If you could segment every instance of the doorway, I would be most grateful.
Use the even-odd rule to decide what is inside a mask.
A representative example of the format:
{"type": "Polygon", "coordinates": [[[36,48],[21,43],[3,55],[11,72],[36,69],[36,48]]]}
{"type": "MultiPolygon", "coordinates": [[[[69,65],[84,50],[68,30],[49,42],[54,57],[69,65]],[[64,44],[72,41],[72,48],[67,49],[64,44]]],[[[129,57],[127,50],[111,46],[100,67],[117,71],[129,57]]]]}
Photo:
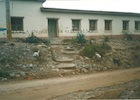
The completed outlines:
{"type": "Polygon", "coordinates": [[[48,19],[48,34],[49,38],[53,38],[57,37],[58,29],[58,25],[57,27],[58,23],[58,19],[48,19]]]}

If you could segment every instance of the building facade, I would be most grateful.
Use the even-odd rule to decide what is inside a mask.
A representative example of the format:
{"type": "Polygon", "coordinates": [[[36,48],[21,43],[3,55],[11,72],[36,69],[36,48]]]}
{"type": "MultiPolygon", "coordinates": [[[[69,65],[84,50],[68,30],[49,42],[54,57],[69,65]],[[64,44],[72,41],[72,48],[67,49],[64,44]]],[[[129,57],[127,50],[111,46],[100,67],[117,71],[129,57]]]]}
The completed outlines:
{"type": "MultiPolygon", "coordinates": [[[[82,33],[86,35],[84,36],[90,37],[108,35],[114,36],[118,36],[124,34],[124,33],[136,35],[140,35],[140,14],[138,13],[131,13],[115,12],[97,11],[77,10],[64,9],[46,8],[42,7],[42,3],[37,0],[29,0],[25,1],[21,0],[12,0],[10,3],[11,20],[12,36],[15,37],[27,37],[33,32],[36,36],[46,38],[46,37],[51,38],[62,37],[73,37],[77,35],[77,33],[82,33]]],[[[5,5],[5,1],[0,1],[0,7],[2,10],[0,13],[0,26],[5,27],[6,27],[5,5]]],[[[1,35],[0,33],[0,37],[5,37],[6,32],[4,36],[3,32],[1,35]]]]}

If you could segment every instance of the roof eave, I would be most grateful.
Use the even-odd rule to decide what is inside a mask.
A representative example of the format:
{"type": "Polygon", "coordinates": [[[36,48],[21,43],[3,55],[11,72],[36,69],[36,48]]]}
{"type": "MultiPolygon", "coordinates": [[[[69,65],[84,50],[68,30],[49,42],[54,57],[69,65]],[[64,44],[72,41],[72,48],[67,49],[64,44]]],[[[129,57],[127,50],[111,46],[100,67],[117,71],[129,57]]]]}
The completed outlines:
{"type": "Polygon", "coordinates": [[[140,13],[136,13],[122,12],[116,12],[104,11],[100,11],[86,10],[81,10],[67,9],[53,8],[46,8],[42,7],[39,9],[43,12],[57,12],[70,13],[77,13],[90,14],[94,14],[107,15],[116,15],[129,16],[140,16],[140,13]]]}

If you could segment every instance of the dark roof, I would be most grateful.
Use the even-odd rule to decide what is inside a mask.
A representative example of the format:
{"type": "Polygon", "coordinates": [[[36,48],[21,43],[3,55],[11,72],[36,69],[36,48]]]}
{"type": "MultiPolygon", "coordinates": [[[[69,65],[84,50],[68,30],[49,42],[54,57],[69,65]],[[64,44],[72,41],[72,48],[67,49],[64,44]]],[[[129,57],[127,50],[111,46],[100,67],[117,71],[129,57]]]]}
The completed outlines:
{"type": "Polygon", "coordinates": [[[104,11],[100,11],[86,10],[81,10],[71,9],[67,9],[53,8],[46,8],[42,7],[39,9],[43,12],[57,12],[70,13],[76,13],[89,14],[94,14],[107,15],[116,15],[129,16],[140,16],[140,13],[136,13],[122,12],[116,12],[104,11]]]}

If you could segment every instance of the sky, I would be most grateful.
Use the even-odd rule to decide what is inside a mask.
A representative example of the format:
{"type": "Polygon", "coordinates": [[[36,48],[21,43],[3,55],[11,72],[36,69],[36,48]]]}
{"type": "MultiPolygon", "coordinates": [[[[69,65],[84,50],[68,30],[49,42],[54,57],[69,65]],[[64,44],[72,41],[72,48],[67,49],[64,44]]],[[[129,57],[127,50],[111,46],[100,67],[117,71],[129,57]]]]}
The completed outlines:
{"type": "Polygon", "coordinates": [[[140,0],[45,0],[47,1],[43,3],[43,7],[50,8],[55,8],[70,9],[86,10],[104,11],[108,11],[119,12],[127,12],[140,13],[140,0]]]}

